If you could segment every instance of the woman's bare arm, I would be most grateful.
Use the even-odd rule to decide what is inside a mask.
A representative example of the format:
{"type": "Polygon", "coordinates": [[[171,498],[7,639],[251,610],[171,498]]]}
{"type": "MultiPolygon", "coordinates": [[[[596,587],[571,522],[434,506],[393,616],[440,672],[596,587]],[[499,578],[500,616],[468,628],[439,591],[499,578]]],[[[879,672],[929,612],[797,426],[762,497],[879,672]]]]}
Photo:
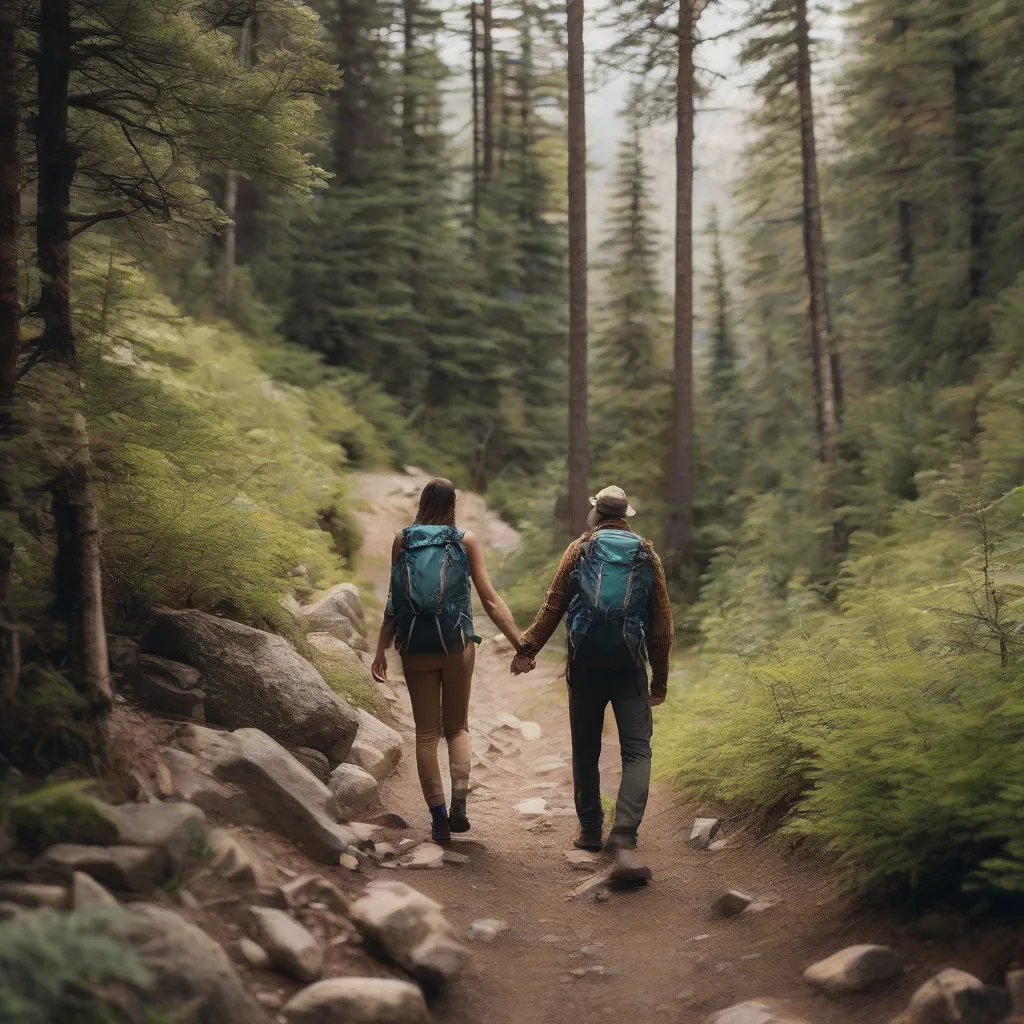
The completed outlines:
{"type": "MultiPolygon", "coordinates": [[[[389,615],[386,607],[382,620],[377,649],[371,668],[372,675],[378,681],[387,682],[387,662],[386,657],[387,651],[394,642],[396,629],[393,617],[389,615]]],[[[395,536],[392,549],[391,564],[394,565],[402,548],[402,535],[399,531],[395,536]]]]}
{"type": "Polygon", "coordinates": [[[483,546],[480,540],[472,532],[466,531],[463,540],[468,556],[471,576],[482,604],[488,616],[514,646],[518,649],[522,641],[522,636],[506,603],[493,587],[487,571],[483,546]]]}

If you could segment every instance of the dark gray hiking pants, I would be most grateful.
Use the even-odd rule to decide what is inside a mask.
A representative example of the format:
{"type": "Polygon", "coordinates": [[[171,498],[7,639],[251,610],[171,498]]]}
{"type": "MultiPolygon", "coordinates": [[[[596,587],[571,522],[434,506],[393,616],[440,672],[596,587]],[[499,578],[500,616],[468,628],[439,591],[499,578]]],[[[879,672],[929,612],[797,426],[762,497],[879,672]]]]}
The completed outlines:
{"type": "Polygon", "coordinates": [[[612,831],[635,837],[644,815],[649,793],[651,769],[651,740],[653,724],[646,668],[642,665],[626,665],[620,668],[608,668],[580,664],[575,661],[570,665],[568,680],[575,804],[581,826],[588,831],[601,829],[604,818],[601,797],[599,762],[605,710],[610,702],[616,720],[622,761],[622,773],[612,831]]]}

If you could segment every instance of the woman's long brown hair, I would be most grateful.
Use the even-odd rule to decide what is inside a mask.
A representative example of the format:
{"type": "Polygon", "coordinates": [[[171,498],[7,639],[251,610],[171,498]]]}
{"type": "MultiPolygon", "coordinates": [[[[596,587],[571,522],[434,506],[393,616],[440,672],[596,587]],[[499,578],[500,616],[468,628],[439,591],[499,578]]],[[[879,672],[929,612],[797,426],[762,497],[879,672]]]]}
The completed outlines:
{"type": "Polygon", "coordinates": [[[452,482],[443,478],[435,478],[427,483],[421,494],[415,523],[419,525],[455,525],[456,499],[456,489],[452,482]]]}

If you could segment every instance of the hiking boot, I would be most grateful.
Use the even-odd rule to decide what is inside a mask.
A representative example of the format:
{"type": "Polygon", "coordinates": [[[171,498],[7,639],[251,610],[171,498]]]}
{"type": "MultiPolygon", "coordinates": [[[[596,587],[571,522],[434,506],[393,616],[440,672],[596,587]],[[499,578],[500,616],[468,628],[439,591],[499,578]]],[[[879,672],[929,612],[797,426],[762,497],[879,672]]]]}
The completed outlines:
{"type": "Polygon", "coordinates": [[[602,851],[602,836],[600,827],[595,829],[591,828],[581,827],[574,841],[574,847],[581,850],[598,853],[602,851]]]}
{"type": "Polygon", "coordinates": [[[636,835],[630,832],[613,830],[609,835],[603,847],[603,853],[615,855],[619,850],[630,851],[635,851],[638,846],[638,840],[636,835]]]}
{"type": "Polygon", "coordinates": [[[619,889],[639,888],[645,886],[652,877],[651,869],[642,863],[631,850],[619,848],[615,852],[615,864],[609,882],[611,887],[619,889]]]}
{"type": "Polygon", "coordinates": [[[471,827],[466,811],[465,803],[457,800],[453,800],[449,814],[449,827],[451,833],[465,833],[470,831],[471,827]]]}

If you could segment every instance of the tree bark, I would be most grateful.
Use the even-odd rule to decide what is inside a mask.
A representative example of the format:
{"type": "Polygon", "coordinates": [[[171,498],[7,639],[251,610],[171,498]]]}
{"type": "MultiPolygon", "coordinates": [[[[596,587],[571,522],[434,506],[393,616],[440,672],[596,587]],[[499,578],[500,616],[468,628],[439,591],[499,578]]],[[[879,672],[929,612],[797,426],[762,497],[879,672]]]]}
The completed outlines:
{"type": "MultiPolygon", "coordinates": [[[[40,55],[36,60],[38,81],[38,115],[36,119],[37,187],[36,243],[40,278],[39,312],[43,323],[42,349],[45,356],[57,364],[70,396],[77,400],[81,393],[70,299],[70,196],[76,170],[76,153],[68,138],[68,89],[72,58],[72,33],[70,0],[40,0],[40,55]]],[[[72,681],[101,714],[112,702],[102,599],[102,581],[97,518],[89,481],[89,445],[84,418],[76,412],[65,427],[66,442],[70,452],[56,472],[50,488],[57,541],[54,614],[67,628],[68,664],[72,681]]]]}
{"type": "Polygon", "coordinates": [[[673,368],[673,394],[669,496],[666,536],[666,567],[671,578],[691,597],[692,582],[689,571],[693,541],[693,252],[694,32],[696,19],[692,0],[680,0],[678,29],[676,177],[675,270],[673,368]]]}
{"type": "Polygon", "coordinates": [[[416,151],[416,95],[414,82],[415,26],[416,0],[402,0],[403,18],[403,73],[402,110],[402,145],[405,159],[410,172],[416,151]]]}
{"type": "MultiPolygon", "coordinates": [[[[239,176],[235,170],[229,170],[225,179],[223,209],[228,220],[222,233],[221,298],[222,308],[229,309],[233,297],[234,274],[237,258],[237,238],[236,221],[238,209],[239,176]]],[[[246,19],[242,26],[238,49],[238,60],[247,69],[251,64],[253,23],[255,15],[246,19]]]]}
{"type": "Polygon", "coordinates": [[[820,461],[829,467],[836,462],[837,411],[833,387],[833,365],[838,365],[838,354],[833,351],[830,337],[824,238],[817,161],[812,85],[812,70],[807,0],[796,0],[797,87],[799,100],[802,167],[803,234],[806,272],[809,295],[809,314],[812,355],[812,379],[814,391],[816,423],[820,461]]]}
{"type": "Polygon", "coordinates": [[[477,224],[479,220],[480,200],[480,92],[479,71],[478,6],[475,1],[470,8],[471,83],[472,109],[472,156],[471,193],[473,224],[477,224]]]}
{"type": "MultiPolygon", "coordinates": [[[[21,313],[19,287],[19,248],[22,226],[20,202],[21,171],[19,145],[19,130],[21,113],[20,65],[16,44],[18,21],[16,9],[0,9],[0,512],[9,522],[13,514],[10,454],[3,448],[10,442],[13,431],[12,405],[16,381],[17,363],[21,348],[21,313]]],[[[14,701],[20,670],[19,635],[12,622],[7,602],[15,544],[9,535],[0,537],[0,713],[14,701]]]]}
{"type": "Polygon", "coordinates": [[[588,513],[587,366],[588,333],[587,284],[587,164],[584,59],[584,0],[567,0],[568,91],[568,198],[569,312],[569,443],[568,466],[569,520],[571,534],[577,536],[584,532],[588,513]]]}
{"type": "Polygon", "coordinates": [[[483,0],[483,123],[482,127],[483,149],[483,159],[482,176],[485,182],[491,181],[494,171],[494,77],[493,54],[493,0],[483,0]]]}

